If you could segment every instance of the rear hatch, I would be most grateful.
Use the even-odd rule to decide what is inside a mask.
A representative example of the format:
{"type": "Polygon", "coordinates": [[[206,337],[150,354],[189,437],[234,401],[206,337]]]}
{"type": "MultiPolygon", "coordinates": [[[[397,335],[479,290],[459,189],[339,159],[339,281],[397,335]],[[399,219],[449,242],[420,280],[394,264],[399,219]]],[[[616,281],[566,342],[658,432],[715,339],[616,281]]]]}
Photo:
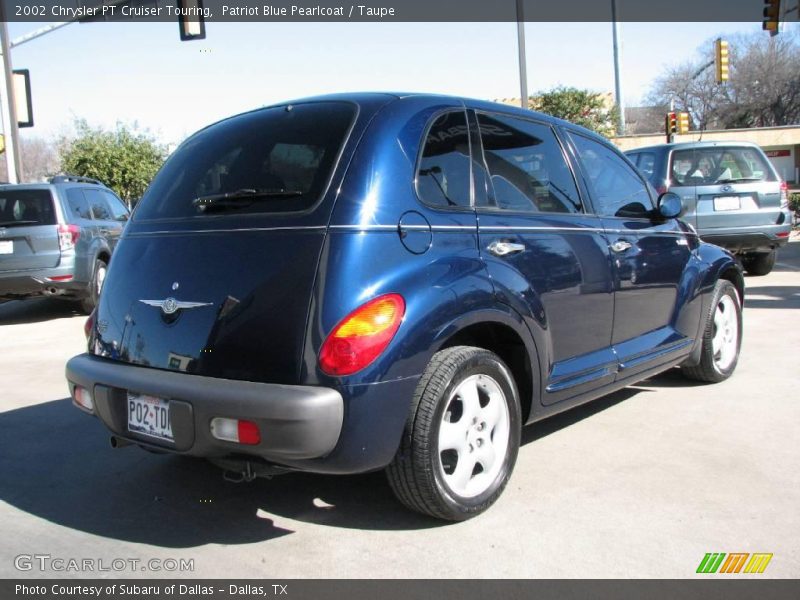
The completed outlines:
{"type": "Polygon", "coordinates": [[[158,368],[233,379],[290,383],[298,381],[312,289],[335,192],[332,179],[340,176],[338,166],[356,115],[356,105],[344,102],[321,102],[258,110],[223,121],[189,138],[166,163],[136,209],[111,263],[97,317],[98,342],[94,350],[113,359],[158,368]]]}
{"type": "Polygon", "coordinates": [[[53,197],[49,188],[28,189],[19,187],[0,187],[0,272],[39,270],[57,266],[61,258],[56,214],[53,197]]]}
{"type": "Polygon", "coordinates": [[[693,187],[696,200],[693,223],[701,234],[715,229],[754,227],[776,224],[781,216],[781,198],[780,181],[768,160],[758,148],[747,146],[720,146],[673,151],[672,162],[673,179],[684,188],[693,187]]]}

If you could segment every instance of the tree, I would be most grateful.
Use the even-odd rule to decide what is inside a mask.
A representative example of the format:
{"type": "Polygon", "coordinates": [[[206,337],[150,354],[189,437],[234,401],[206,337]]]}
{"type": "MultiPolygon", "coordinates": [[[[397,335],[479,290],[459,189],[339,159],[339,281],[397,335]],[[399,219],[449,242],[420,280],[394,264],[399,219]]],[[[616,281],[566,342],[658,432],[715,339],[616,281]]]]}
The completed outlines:
{"type": "MultiPolygon", "coordinates": [[[[58,172],[59,164],[57,145],[55,141],[37,137],[21,137],[20,142],[20,150],[24,181],[29,182],[45,181],[51,176],[58,172]]],[[[7,181],[7,167],[5,157],[0,154],[0,181],[7,181]]]]}
{"type": "Polygon", "coordinates": [[[669,69],[665,75],[655,81],[648,98],[650,104],[669,105],[673,100],[676,110],[689,112],[696,129],[721,129],[788,125],[800,122],[800,38],[796,30],[788,30],[773,38],[760,32],[752,35],[741,35],[730,38],[730,78],[726,84],[716,84],[713,66],[703,68],[713,60],[713,39],[700,48],[695,59],[669,69]]]}
{"type": "Polygon", "coordinates": [[[563,119],[590,129],[607,137],[615,134],[619,117],[617,107],[612,104],[609,96],[575,88],[561,86],[529,99],[529,108],[563,119]]]}
{"type": "Polygon", "coordinates": [[[130,205],[141,196],[166,157],[166,149],[155,142],[153,138],[146,134],[118,123],[114,131],[105,131],[100,128],[91,128],[85,120],[79,120],[74,124],[78,134],[74,139],[63,144],[60,152],[62,172],[98,179],[111,188],[130,205]]]}

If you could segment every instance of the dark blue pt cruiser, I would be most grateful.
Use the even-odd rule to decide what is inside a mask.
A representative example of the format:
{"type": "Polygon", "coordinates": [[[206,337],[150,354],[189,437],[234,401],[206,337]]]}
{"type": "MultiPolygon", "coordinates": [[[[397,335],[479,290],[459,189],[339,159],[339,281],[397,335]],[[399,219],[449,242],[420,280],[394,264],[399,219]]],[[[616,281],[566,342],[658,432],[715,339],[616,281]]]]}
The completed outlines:
{"type": "Polygon", "coordinates": [[[211,125],[186,140],[166,162],[135,211],[116,250],[97,309],[87,323],[88,352],[69,360],[66,371],[74,404],[99,418],[112,433],[112,443],[207,458],[243,480],[292,470],[344,474],[386,469],[391,487],[405,506],[439,518],[458,521],[479,514],[498,499],[512,472],[524,426],[676,366],[690,378],[714,382],[731,376],[739,355],[744,284],[741,269],[726,251],[700,241],[692,228],[679,220],[681,200],[669,192],[659,197],[625,157],[602,138],[582,128],[537,113],[480,101],[428,95],[354,94],[307,99],[248,112],[211,125]]]}

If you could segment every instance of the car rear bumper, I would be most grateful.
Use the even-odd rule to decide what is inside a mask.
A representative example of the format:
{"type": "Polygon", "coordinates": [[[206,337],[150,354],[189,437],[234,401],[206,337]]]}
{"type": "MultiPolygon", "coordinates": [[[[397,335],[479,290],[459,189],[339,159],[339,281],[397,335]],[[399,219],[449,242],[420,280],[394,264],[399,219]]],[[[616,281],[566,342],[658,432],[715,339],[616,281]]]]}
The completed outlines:
{"type": "Polygon", "coordinates": [[[769,226],[706,229],[697,231],[702,240],[725,248],[735,253],[750,252],[765,252],[775,249],[788,243],[791,227],[790,222],[779,225],[769,226]]]}
{"type": "Polygon", "coordinates": [[[60,267],[43,270],[0,272],[0,298],[5,299],[21,298],[46,295],[51,296],[59,296],[82,297],[88,293],[88,284],[84,281],[77,281],[74,276],[74,269],[71,265],[67,267],[60,267]],[[66,280],[60,279],[71,275],[72,279],[66,280]]]}
{"type": "Polygon", "coordinates": [[[344,414],[344,405],[341,393],[328,387],[295,386],[228,380],[130,365],[83,354],[70,359],[65,368],[72,398],[76,384],[91,391],[94,404],[93,413],[117,436],[147,447],[211,459],[245,455],[281,464],[323,457],[334,450],[341,434],[344,414]],[[128,390],[168,400],[174,442],[157,439],[135,432],[128,431],[128,390]],[[211,435],[210,423],[216,417],[248,420],[257,423],[261,437],[258,445],[244,445],[217,439],[211,435]]]}

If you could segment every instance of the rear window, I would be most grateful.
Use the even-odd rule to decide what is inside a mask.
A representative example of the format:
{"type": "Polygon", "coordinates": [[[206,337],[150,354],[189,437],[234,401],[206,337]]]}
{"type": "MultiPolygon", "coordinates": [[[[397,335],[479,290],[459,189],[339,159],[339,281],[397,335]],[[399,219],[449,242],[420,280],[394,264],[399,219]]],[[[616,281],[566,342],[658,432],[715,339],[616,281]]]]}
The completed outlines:
{"type": "Polygon", "coordinates": [[[670,177],[673,184],[697,186],[705,185],[741,183],[753,181],[774,181],[773,175],[762,153],[755,148],[743,147],[710,147],[710,148],[678,150],[672,153],[670,177]]]}
{"type": "Polygon", "coordinates": [[[652,184],[657,187],[663,183],[658,181],[658,177],[655,171],[655,154],[652,152],[640,152],[636,153],[627,154],[628,158],[632,161],[637,168],[648,180],[652,184]]]}
{"type": "Polygon", "coordinates": [[[339,102],[324,102],[264,109],[228,119],[199,132],[182,144],[163,166],[142,199],[135,216],[136,220],[190,217],[218,210],[237,213],[294,212],[309,209],[315,205],[327,188],[335,164],[355,115],[355,108],[352,104],[339,102]],[[194,205],[198,199],[212,199],[205,212],[194,205]],[[228,199],[213,198],[228,195],[228,199]]]}
{"type": "Polygon", "coordinates": [[[6,227],[17,226],[48,225],[56,225],[56,217],[54,209],[52,196],[49,190],[44,189],[40,190],[0,190],[0,226],[6,227]]]}

